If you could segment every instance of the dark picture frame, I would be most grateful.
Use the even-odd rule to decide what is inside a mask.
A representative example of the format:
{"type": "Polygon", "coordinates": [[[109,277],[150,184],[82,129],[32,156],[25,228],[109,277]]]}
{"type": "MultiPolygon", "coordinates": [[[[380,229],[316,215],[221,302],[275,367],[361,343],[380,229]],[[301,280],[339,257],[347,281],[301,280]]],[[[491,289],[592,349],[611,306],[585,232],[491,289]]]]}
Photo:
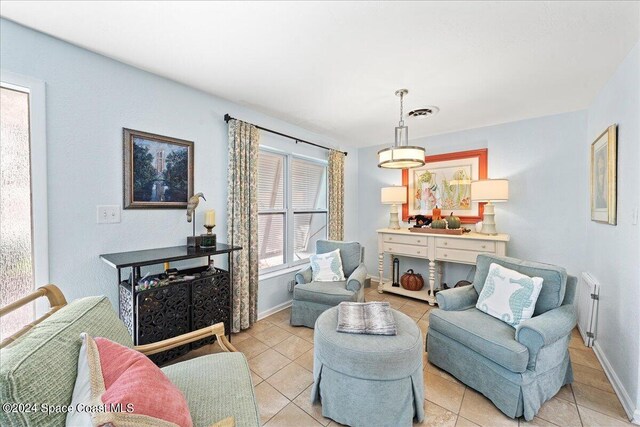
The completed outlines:
{"type": "Polygon", "coordinates": [[[189,198],[193,195],[194,181],[193,167],[194,163],[194,142],[131,129],[123,128],[123,203],[124,209],[186,209],[189,198]]]}

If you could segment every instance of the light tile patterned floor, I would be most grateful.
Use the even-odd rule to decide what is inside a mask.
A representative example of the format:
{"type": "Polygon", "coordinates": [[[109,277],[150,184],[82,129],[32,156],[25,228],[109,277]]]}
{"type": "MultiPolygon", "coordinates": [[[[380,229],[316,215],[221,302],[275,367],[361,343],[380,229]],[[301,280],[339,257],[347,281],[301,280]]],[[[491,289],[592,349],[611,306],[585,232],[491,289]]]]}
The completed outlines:
{"type": "MultiPolygon", "coordinates": [[[[428,363],[425,355],[424,377],[425,381],[425,426],[536,426],[613,426],[630,425],[624,411],[592,350],[584,346],[576,329],[571,340],[570,351],[575,377],[575,383],[563,387],[557,395],[543,406],[534,420],[528,423],[523,420],[513,420],[505,416],[484,396],[465,386],[447,373],[428,363]]],[[[284,426],[334,426],[338,424],[322,416],[320,405],[312,406],[309,401],[312,382],[313,356],[313,330],[303,327],[293,327],[289,325],[290,310],[286,309],[260,321],[248,330],[232,335],[232,343],[247,356],[252,373],[262,423],[265,427],[284,426]]],[[[388,300],[393,307],[414,318],[424,334],[428,327],[430,307],[426,303],[390,294],[381,295],[372,287],[366,291],[366,300],[388,300]]],[[[211,351],[203,347],[186,356],[193,357],[211,351]]]]}

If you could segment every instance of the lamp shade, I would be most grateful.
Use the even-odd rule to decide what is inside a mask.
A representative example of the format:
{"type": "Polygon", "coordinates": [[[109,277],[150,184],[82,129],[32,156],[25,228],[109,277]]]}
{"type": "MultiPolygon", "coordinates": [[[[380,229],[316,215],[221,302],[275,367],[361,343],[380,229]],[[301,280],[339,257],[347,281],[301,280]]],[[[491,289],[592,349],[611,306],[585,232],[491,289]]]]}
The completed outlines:
{"type": "Polygon", "coordinates": [[[385,187],[381,189],[381,203],[386,204],[402,204],[407,202],[407,191],[406,187],[402,186],[395,186],[391,187],[385,187]]]}
{"type": "Polygon", "coordinates": [[[378,152],[379,161],[378,166],[382,168],[399,169],[419,167],[425,165],[425,152],[424,148],[415,146],[397,146],[395,147],[383,149],[378,152]]]}
{"type": "Polygon", "coordinates": [[[471,197],[474,202],[506,202],[508,199],[508,193],[509,182],[505,179],[489,179],[487,180],[473,181],[471,184],[471,197]]]}

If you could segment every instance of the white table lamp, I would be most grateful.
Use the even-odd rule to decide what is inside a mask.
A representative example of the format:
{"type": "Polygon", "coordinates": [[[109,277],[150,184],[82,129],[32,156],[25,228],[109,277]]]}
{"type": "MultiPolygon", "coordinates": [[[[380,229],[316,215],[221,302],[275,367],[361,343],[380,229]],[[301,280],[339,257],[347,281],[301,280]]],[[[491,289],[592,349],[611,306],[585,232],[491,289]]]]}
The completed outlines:
{"type": "Polygon", "coordinates": [[[391,205],[389,224],[389,229],[400,229],[398,214],[398,204],[403,204],[407,202],[407,188],[403,186],[395,186],[391,187],[385,187],[381,189],[381,203],[391,205]]]}
{"type": "Polygon", "coordinates": [[[493,203],[498,202],[506,202],[508,199],[508,192],[509,182],[505,179],[486,179],[488,180],[473,181],[471,184],[471,198],[473,202],[488,202],[484,207],[484,217],[482,227],[480,233],[490,235],[494,235],[498,234],[496,230],[494,206],[493,203]]]}

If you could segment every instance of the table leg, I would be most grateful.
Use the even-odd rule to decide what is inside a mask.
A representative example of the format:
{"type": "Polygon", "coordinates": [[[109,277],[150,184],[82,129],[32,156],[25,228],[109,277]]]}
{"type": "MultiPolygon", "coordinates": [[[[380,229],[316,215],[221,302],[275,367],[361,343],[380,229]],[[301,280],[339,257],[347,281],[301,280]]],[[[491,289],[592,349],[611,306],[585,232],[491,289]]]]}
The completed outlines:
{"type": "Polygon", "coordinates": [[[379,278],[378,291],[381,295],[383,292],[383,271],[384,253],[379,253],[378,258],[378,268],[379,278]]]}
{"type": "Polygon", "coordinates": [[[429,281],[430,293],[428,297],[428,301],[429,305],[434,306],[435,304],[435,293],[434,295],[435,287],[436,265],[435,261],[431,260],[429,260],[429,281]]]}

